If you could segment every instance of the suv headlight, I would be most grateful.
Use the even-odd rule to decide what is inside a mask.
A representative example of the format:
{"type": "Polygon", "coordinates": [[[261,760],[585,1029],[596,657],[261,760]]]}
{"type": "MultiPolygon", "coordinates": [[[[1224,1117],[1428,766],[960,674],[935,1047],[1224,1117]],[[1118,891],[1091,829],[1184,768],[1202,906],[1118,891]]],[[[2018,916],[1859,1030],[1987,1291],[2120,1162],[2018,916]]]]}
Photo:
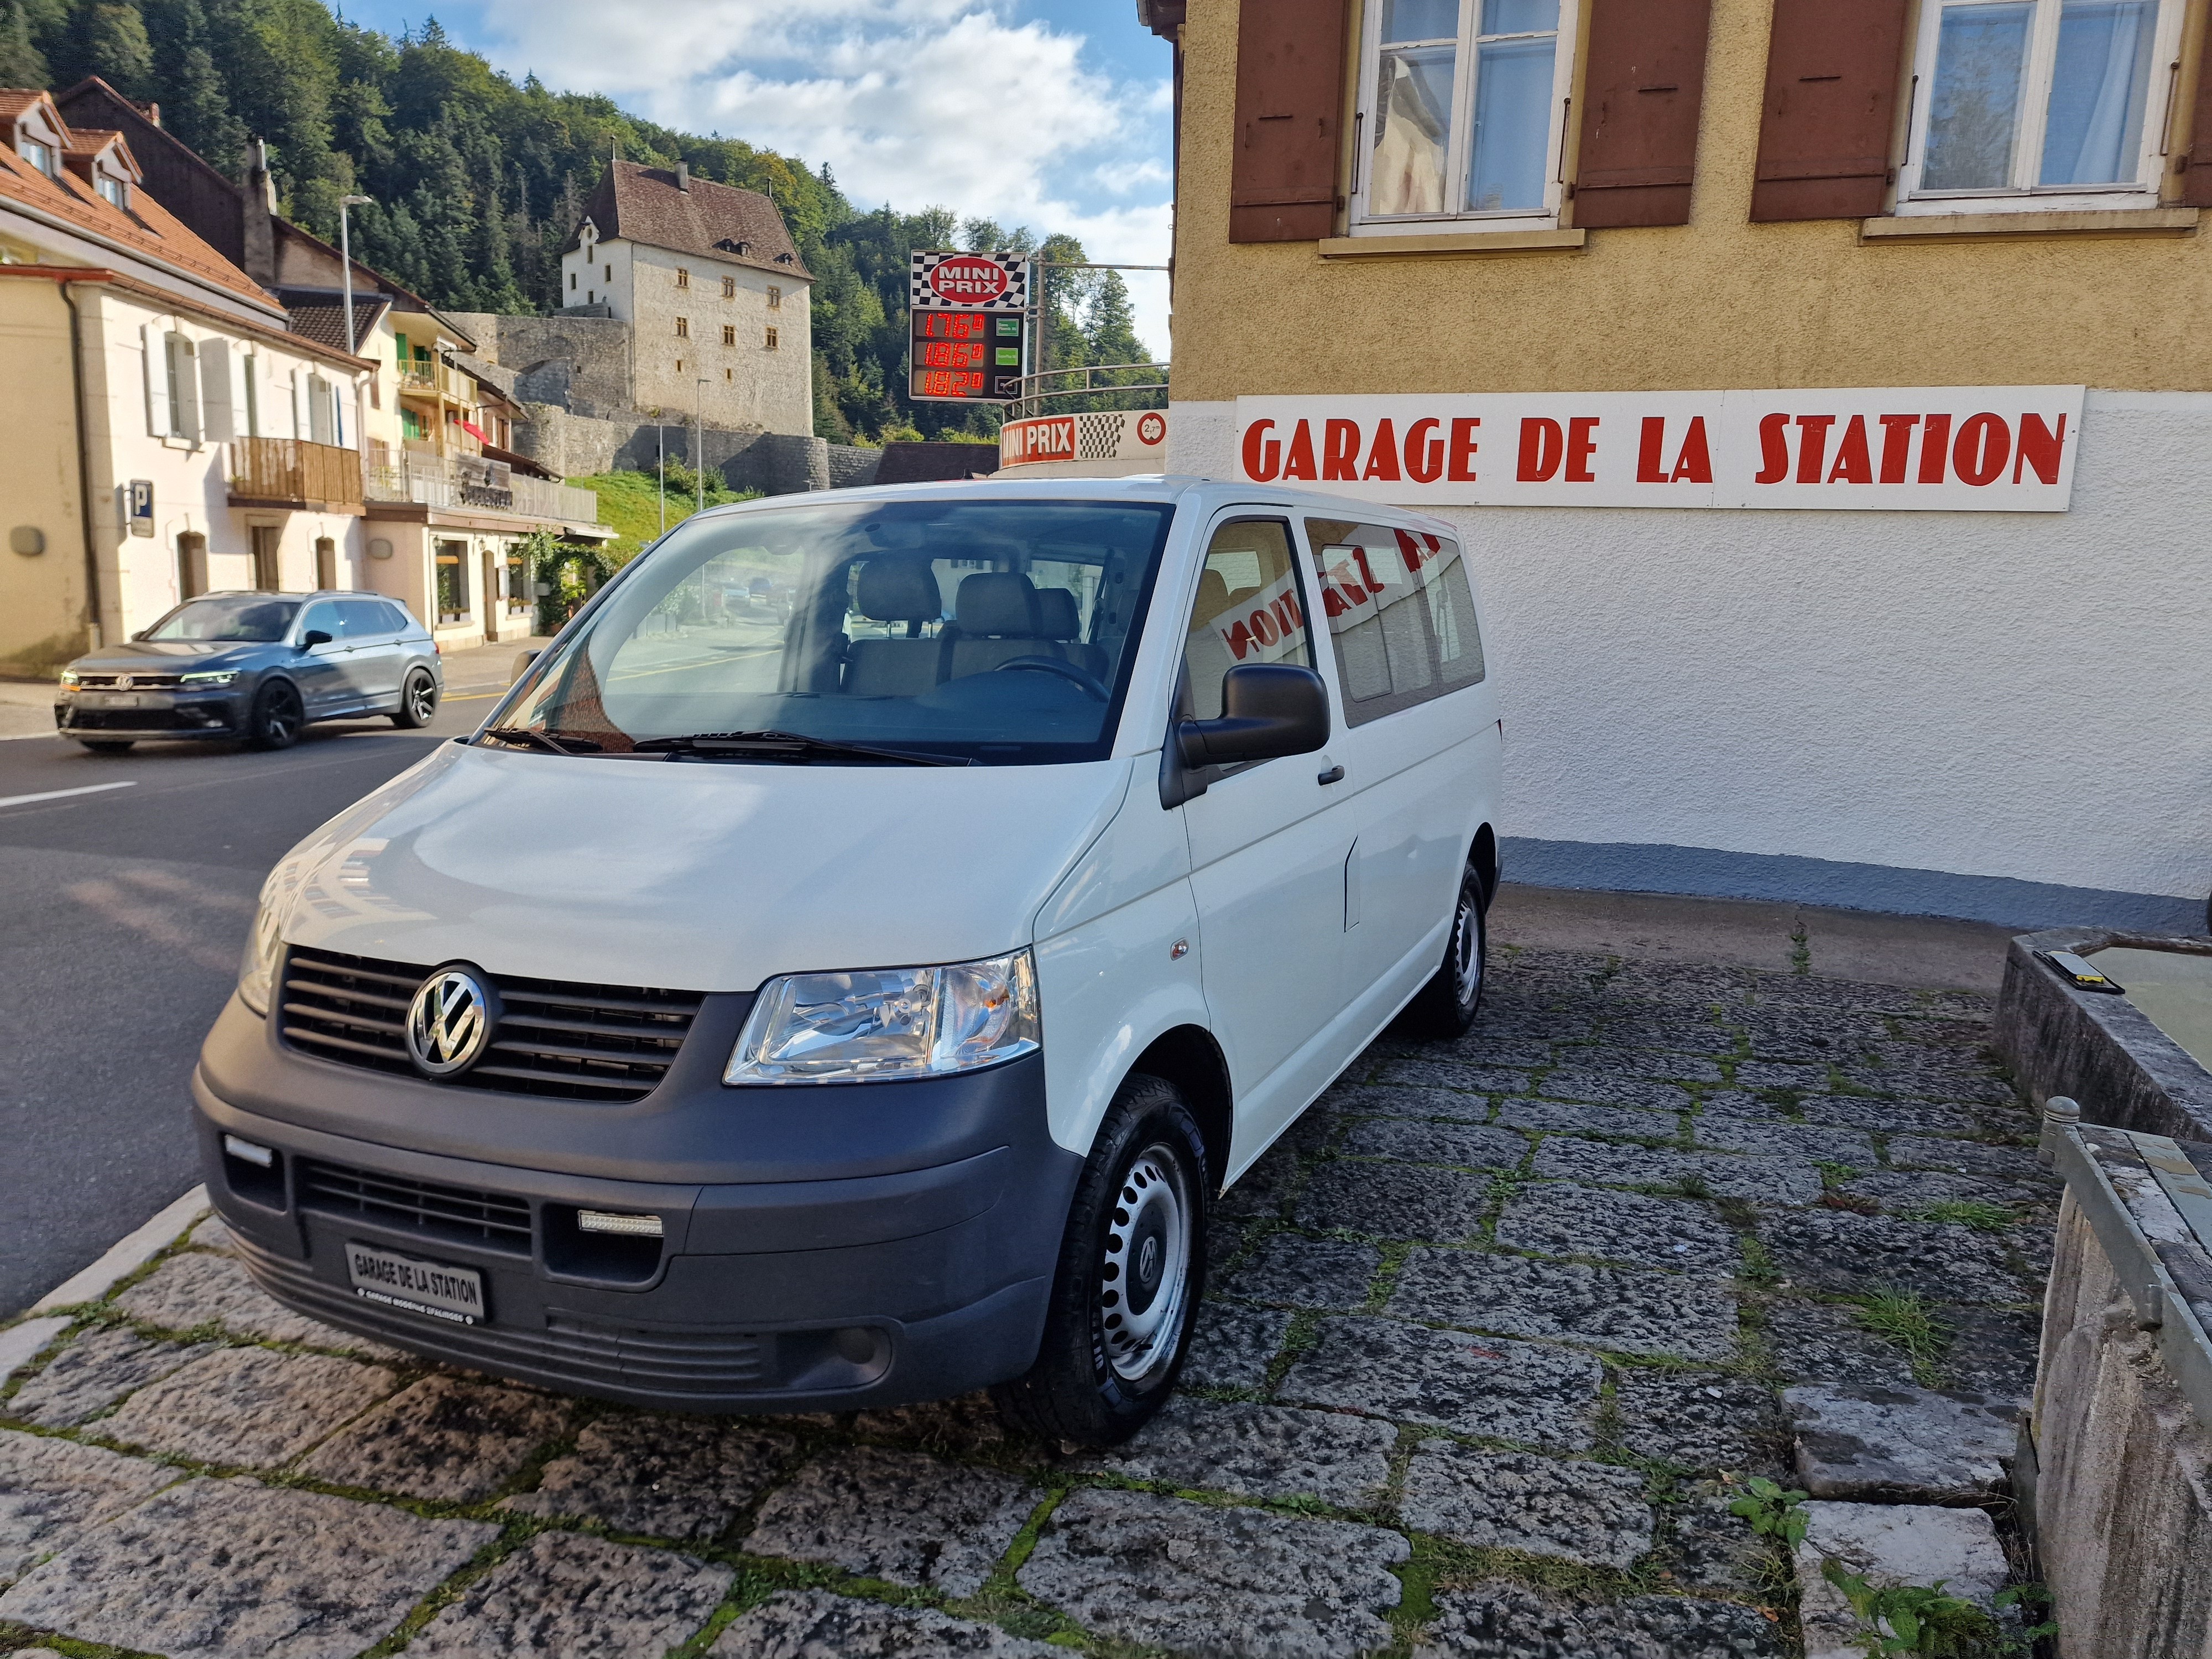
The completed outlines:
{"type": "Polygon", "coordinates": [[[81,678],[77,671],[72,668],[66,668],[59,675],[59,684],[63,688],[74,689],[81,684],[81,678]]]}
{"type": "Polygon", "coordinates": [[[786,975],[764,985],[724,1073],[725,1084],[859,1082],[941,1075],[1000,1063],[1039,1049],[1041,1032],[1033,960],[1027,949],[1006,956],[952,965],[786,975]]]}
{"type": "Polygon", "coordinates": [[[211,671],[182,674],[179,683],[182,687],[191,689],[206,689],[230,685],[239,678],[239,671],[211,671]]]}
{"type": "Polygon", "coordinates": [[[281,921],[284,899],[289,896],[289,889],[279,891],[278,872],[274,872],[264,884],[241,962],[238,988],[240,999],[254,1013],[266,1017],[270,1000],[275,970],[281,947],[281,921]]]}

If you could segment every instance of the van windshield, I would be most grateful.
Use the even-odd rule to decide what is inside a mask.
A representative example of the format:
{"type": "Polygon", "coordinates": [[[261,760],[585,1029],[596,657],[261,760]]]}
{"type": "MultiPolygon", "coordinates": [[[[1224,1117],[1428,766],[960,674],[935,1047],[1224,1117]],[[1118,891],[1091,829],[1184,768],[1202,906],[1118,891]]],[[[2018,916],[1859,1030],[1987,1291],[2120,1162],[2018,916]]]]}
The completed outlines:
{"type": "Polygon", "coordinates": [[[579,753],[854,764],[916,761],[1027,765],[1098,758],[1109,753],[1172,504],[968,499],[815,504],[702,517],[681,526],[617,577],[575,635],[540,658],[515,697],[479,740],[579,753]]]}

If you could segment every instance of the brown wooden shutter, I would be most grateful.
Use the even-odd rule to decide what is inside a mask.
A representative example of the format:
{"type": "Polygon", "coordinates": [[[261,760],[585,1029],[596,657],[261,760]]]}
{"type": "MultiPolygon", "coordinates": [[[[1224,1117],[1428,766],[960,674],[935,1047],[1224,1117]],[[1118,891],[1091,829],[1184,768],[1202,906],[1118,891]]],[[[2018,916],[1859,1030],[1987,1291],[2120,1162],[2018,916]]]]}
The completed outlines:
{"type": "Polygon", "coordinates": [[[1753,222],[1863,217],[1881,213],[1888,180],[1889,152],[1906,31],[1907,0],[1775,0],[1762,125],[1750,217],[1753,222]]]}
{"type": "Polygon", "coordinates": [[[1710,22],[1711,0],[1594,0],[1585,50],[1583,108],[1572,219],[1577,228],[1674,225],[1688,223],[1710,22]]]}
{"type": "Polygon", "coordinates": [[[1334,231],[1341,132],[1348,0],[1243,0],[1239,16],[1230,241],[1248,242],[1318,240],[1334,231]]]}
{"type": "Polygon", "coordinates": [[[2208,27],[2201,50],[2197,82],[2182,185],[2181,203],[2185,205],[2212,208],[2212,28],[2208,27]]]}

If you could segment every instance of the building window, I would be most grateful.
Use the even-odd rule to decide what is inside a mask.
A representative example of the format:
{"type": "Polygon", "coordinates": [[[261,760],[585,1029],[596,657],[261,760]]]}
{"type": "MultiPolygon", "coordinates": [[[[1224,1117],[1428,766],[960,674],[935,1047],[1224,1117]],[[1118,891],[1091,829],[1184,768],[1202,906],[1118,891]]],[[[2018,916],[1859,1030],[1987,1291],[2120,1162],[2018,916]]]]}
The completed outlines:
{"type": "Polygon", "coordinates": [[[736,292],[736,282],[734,277],[724,276],[721,280],[722,297],[726,300],[734,298],[736,292]]]}
{"type": "Polygon", "coordinates": [[[675,336],[679,338],[688,338],[689,331],[688,317],[678,316],[675,319],[675,336]]]}
{"type": "Polygon", "coordinates": [[[23,134],[17,139],[18,154],[27,162],[50,179],[58,176],[58,151],[52,146],[23,134]]]}
{"type": "Polygon", "coordinates": [[[609,263],[604,265],[604,280],[611,283],[611,264],[609,263]]]}
{"type": "Polygon", "coordinates": [[[684,372],[684,359],[676,359],[674,366],[675,373],[680,374],[684,372]]]}
{"type": "Polygon", "coordinates": [[[1915,130],[1899,183],[1900,204],[1921,203],[1920,211],[1958,211],[1980,197],[2004,208],[2112,205],[2115,193],[2154,194],[2172,113],[2173,67],[2156,72],[2179,52],[2182,0],[1944,0],[1924,8],[1916,58],[1915,130]]]}
{"type": "Polygon", "coordinates": [[[777,328],[771,326],[766,329],[764,345],[766,350],[773,351],[779,349],[779,331],[777,328]]]}
{"type": "Polygon", "coordinates": [[[782,291],[780,287],[769,286],[767,289],[767,305],[769,309],[780,309],[782,297],[782,291]]]}
{"type": "Polygon", "coordinates": [[[434,557],[437,620],[442,624],[466,620],[470,609],[466,556],[469,545],[464,541],[438,541],[434,557]]]}
{"type": "Polygon", "coordinates": [[[578,287],[577,273],[572,270],[568,274],[568,286],[572,292],[578,287]]]}
{"type": "Polygon", "coordinates": [[[736,343],[736,329],[734,325],[726,325],[722,327],[722,343],[726,347],[733,347],[736,343]]]}
{"type": "Polygon", "coordinates": [[[687,268],[678,266],[675,269],[676,286],[680,289],[688,289],[690,283],[690,273],[687,268]]]}
{"type": "Polygon", "coordinates": [[[1556,0],[1383,0],[1368,11],[1358,118],[1362,148],[1352,206],[1357,222],[1382,229],[1441,220],[1555,217],[1559,197],[1557,161],[1571,73],[1573,9],[1556,0]]]}
{"type": "Polygon", "coordinates": [[[733,371],[726,367],[724,372],[726,382],[730,382],[733,380],[733,371]]]}
{"type": "Polygon", "coordinates": [[[95,179],[96,187],[100,196],[118,210],[127,210],[129,206],[129,186],[125,179],[104,173],[99,173],[95,179]]]}

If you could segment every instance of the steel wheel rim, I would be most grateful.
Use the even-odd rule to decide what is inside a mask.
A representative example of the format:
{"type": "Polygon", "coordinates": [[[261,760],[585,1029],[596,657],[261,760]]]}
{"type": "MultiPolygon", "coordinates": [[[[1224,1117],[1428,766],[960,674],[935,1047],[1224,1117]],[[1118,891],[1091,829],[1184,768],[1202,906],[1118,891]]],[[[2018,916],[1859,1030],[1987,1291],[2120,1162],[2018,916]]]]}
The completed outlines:
{"type": "Polygon", "coordinates": [[[1473,1005],[1480,991],[1481,974],[1479,950],[1479,928],[1473,899],[1462,891],[1455,919],[1453,959],[1455,982],[1460,1005],[1463,1007],[1473,1005]]]}
{"type": "Polygon", "coordinates": [[[1165,1144],[1155,1144],[1144,1149],[1132,1162],[1115,1200],[1100,1263],[1098,1301],[1106,1355],[1114,1374],[1125,1382],[1137,1382],[1153,1373],[1172,1358],[1180,1338],[1189,1288],[1194,1207],[1182,1163],[1165,1144]]]}

